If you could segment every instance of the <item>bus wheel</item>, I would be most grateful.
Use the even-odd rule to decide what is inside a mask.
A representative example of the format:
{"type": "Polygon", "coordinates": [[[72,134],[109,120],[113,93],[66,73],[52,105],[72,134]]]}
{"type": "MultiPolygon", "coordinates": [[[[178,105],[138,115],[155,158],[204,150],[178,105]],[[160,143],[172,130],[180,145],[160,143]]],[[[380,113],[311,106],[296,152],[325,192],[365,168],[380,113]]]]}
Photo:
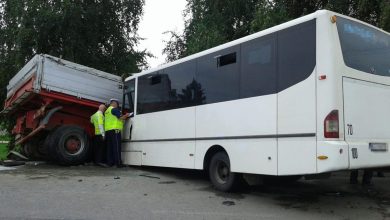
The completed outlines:
{"type": "Polygon", "coordinates": [[[230,161],[228,155],[224,152],[218,152],[213,156],[209,165],[209,176],[212,183],[215,187],[217,189],[224,192],[236,190],[242,181],[242,175],[238,173],[232,173],[230,170],[230,161]]]}

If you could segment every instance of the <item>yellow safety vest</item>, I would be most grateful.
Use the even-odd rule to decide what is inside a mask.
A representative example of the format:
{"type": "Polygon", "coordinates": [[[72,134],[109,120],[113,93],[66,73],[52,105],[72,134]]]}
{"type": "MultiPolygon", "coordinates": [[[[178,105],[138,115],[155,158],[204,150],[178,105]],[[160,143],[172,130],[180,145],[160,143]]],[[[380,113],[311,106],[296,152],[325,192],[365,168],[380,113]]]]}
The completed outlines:
{"type": "Polygon", "coordinates": [[[105,124],[105,129],[106,131],[113,130],[122,130],[123,126],[123,124],[121,120],[116,117],[116,116],[111,113],[111,110],[114,108],[111,106],[105,111],[104,116],[105,114],[105,121],[104,126],[105,124]]]}
{"type": "Polygon", "coordinates": [[[99,130],[99,125],[104,126],[104,117],[102,112],[101,111],[97,111],[96,113],[91,116],[91,122],[94,126],[95,130],[95,135],[101,135],[100,128],[99,130]]]}
{"type": "Polygon", "coordinates": [[[122,131],[124,127],[124,122],[125,124],[124,120],[121,120],[120,118],[118,127],[121,127],[119,129],[122,131]]]}

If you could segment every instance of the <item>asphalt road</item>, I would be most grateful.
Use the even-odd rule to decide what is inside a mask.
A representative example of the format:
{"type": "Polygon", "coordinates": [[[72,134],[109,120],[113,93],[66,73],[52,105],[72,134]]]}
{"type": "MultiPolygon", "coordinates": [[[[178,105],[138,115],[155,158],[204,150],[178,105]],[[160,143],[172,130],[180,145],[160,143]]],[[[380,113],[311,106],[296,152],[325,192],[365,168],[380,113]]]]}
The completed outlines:
{"type": "Polygon", "coordinates": [[[348,185],[348,173],[335,173],[330,179],[322,180],[302,180],[293,184],[273,186],[259,185],[246,188],[237,193],[222,193],[214,190],[202,172],[172,169],[127,167],[121,169],[96,167],[92,166],[62,167],[51,165],[32,165],[20,166],[14,170],[0,170],[0,219],[46,219],[68,219],[72,220],[91,219],[229,219],[341,219],[390,219],[390,173],[384,178],[373,178],[374,185],[367,188],[360,185],[348,185]]]}

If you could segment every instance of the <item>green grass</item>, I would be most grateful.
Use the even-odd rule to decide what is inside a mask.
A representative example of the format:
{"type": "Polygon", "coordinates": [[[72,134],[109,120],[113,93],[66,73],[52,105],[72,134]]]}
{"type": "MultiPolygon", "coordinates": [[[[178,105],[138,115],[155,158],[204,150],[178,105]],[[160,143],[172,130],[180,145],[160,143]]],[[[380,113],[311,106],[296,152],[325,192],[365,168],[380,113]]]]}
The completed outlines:
{"type": "MultiPolygon", "coordinates": [[[[0,160],[5,160],[7,156],[8,152],[8,149],[7,144],[0,143],[0,160]]],[[[9,141],[10,139],[10,137],[6,136],[0,136],[0,141],[9,141]]]]}
{"type": "Polygon", "coordinates": [[[7,156],[8,152],[7,144],[0,144],[0,160],[5,160],[7,156]]]}

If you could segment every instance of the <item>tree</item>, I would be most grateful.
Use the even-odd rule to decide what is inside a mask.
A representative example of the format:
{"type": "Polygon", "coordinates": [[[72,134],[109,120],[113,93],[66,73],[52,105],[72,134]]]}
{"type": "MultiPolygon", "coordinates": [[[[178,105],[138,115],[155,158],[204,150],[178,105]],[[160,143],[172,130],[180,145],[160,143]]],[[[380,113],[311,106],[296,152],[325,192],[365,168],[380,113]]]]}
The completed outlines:
{"type": "Polygon", "coordinates": [[[170,40],[166,42],[166,46],[163,53],[167,54],[167,61],[171,61],[218,45],[247,35],[249,34],[249,28],[253,19],[254,14],[256,7],[254,7],[259,0],[216,0],[212,1],[206,0],[187,0],[187,5],[184,12],[185,26],[184,32],[181,34],[173,32],[166,32],[172,35],[171,36],[170,40]]]}
{"type": "MultiPolygon", "coordinates": [[[[138,71],[142,68],[147,66],[146,58],[149,54],[145,51],[138,51],[134,49],[140,39],[137,35],[138,26],[143,10],[144,0],[60,0],[56,1],[50,0],[0,0],[0,89],[5,88],[10,78],[29,60],[36,54],[45,53],[111,73],[119,75],[138,71]]],[[[0,100],[3,104],[6,91],[2,89],[0,93],[0,100]]]]}
{"type": "Polygon", "coordinates": [[[263,1],[263,3],[259,4],[251,28],[251,33],[256,32],[267,28],[296,18],[316,11],[322,9],[327,9],[346,15],[353,17],[384,29],[388,31],[390,30],[386,25],[390,23],[390,18],[388,17],[390,4],[390,0],[310,0],[298,1],[296,0],[292,1],[284,0],[276,0],[272,1],[263,1]]]}
{"type": "Polygon", "coordinates": [[[166,42],[166,46],[163,51],[167,56],[167,61],[172,61],[192,54],[242,37],[299,17],[316,11],[320,9],[327,9],[359,19],[384,29],[390,31],[390,0],[281,0],[195,0],[187,0],[187,5],[185,11],[185,27],[183,33],[176,33],[170,32],[172,37],[166,42]]]}

